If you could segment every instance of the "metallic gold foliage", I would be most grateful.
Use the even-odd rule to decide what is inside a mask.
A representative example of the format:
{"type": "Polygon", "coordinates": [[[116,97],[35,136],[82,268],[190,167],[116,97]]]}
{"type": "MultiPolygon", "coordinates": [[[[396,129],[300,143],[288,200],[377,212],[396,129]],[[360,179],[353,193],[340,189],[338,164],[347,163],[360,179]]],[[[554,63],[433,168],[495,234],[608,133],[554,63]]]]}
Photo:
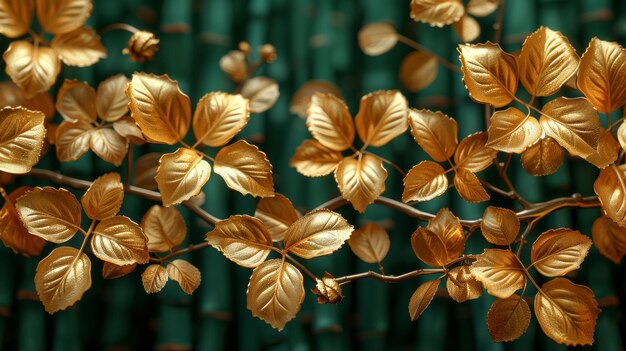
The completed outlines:
{"type": "Polygon", "coordinates": [[[459,194],[465,201],[472,202],[481,202],[486,201],[490,199],[490,197],[475,174],[465,168],[461,168],[456,171],[454,178],[455,187],[459,193],[459,194]]]}
{"type": "Polygon", "coordinates": [[[92,132],[95,128],[89,123],[81,120],[76,122],[71,122],[63,121],[56,131],[56,153],[57,157],[60,161],[65,162],[76,160],[86,152],[90,147],[92,132]]]}
{"type": "Polygon", "coordinates": [[[531,314],[528,304],[524,299],[517,295],[512,295],[505,299],[497,299],[491,306],[487,314],[487,326],[492,339],[497,342],[501,342],[512,341],[517,339],[525,333],[530,323],[531,314]]]}
{"type": "Polygon", "coordinates": [[[362,97],[360,102],[359,111],[355,118],[355,123],[357,132],[360,138],[366,145],[376,146],[382,146],[404,132],[408,127],[407,119],[408,111],[407,101],[403,95],[398,91],[378,91],[362,97]]]}
{"type": "Polygon", "coordinates": [[[305,140],[296,150],[295,154],[290,160],[290,165],[296,168],[299,173],[309,177],[317,177],[327,175],[335,171],[336,168],[343,159],[341,152],[331,149],[326,147],[316,140],[305,140]]]}
{"type": "Polygon", "coordinates": [[[394,47],[398,40],[398,35],[395,29],[391,24],[383,22],[378,22],[369,24],[360,29],[358,35],[358,42],[359,46],[364,53],[371,56],[378,56],[388,51],[394,47]]]}
{"type": "Polygon", "coordinates": [[[416,201],[426,201],[434,198],[442,194],[447,190],[448,184],[448,179],[442,166],[437,163],[430,161],[423,161],[411,168],[404,179],[404,190],[402,196],[403,202],[416,201]]]}
{"type": "Polygon", "coordinates": [[[442,26],[451,24],[459,20],[464,15],[464,8],[463,3],[459,0],[412,0],[410,15],[413,20],[430,24],[432,26],[442,27],[442,26]]]}
{"type": "Polygon", "coordinates": [[[216,93],[208,93],[200,99],[196,108],[193,119],[193,131],[197,140],[205,145],[217,147],[225,145],[237,134],[244,128],[248,121],[250,116],[248,101],[240,95],[234,95],[218,92],[216,93]]]}
{"type": "Polygon", "coordinates": [[[325,303],[335,304],[341,302],[343,298],[342,289],[341,287],[330,273],[326,272],[322,278],[323,279],[316,279],[316,287],[311,291],[316,295],[318,299],[318,304],[327,304],[325,303]]]}
{"type": "Polygon", "coordinates": [[[255,213],[255,217],[261,220],[266,226],[273,241],[282,241],[289,226],[299,219],[299,215],[288,198],[281,194],[276,193],[274,197],[261,198],[257,204],[255,213]]]}
{"type": "Polygon", "coordinates": [[[228,76],[232,80],[237,83],[242,82],[247,75],[248,66],[246,60],[246,54],[238,50],[234,50],[229,52],[221,58],[219,63],[220,67],[228,76]]]}
{"type": "Polygon", "coordinates": [[[56,106],[57,110],[66,121],[73,122],[81,120],[89,123],[91,122],[95,122],[97,118],[96,105],[96,91],[86,83],[75,80],[66,80],[58,91],[56,106]]]}
{"type": "Polygon", "coordinates": [[[593,222],[592,231],[593,243],[600,253],[617,264],[621,263],[622,258],[626,253],[626,228],[618,226],[617,224],[610,219],[605,217],[599,217],[593,222]]]}
{"type": "Polygon", "coordinates": [[[127,47],[122,50],[122,53],[126,55],[130,55],[131,61],[137,61],[141,63],[152,60],[153,57],[159,49],[160,40],[152,32],[144,31],[136,31],[130,38],[127,44],[127,47]]]}
{"type": "Polygon", "coordinates": [[[362,260],[368,263],[376,263],[380,264],[387,254],[390,247],[390,240],[387,231],[379,225],[375,223],[368,223],[363,227],[355,230],[350,237],[348,243],[352,251],[362,260]]]}
{"type": "Polygon", "coordinates": [[[437,162],[444,162],[451,158],[454,153],[458,143],[457,134],[458,127],[456,121],[441,112],[435,112],[428,110],[421,110],[411,109],[409,113],[409,124],[411,128],[411,133],[414,139],[427,154],[437,162]]]}
{"type": "Polygon", "coordinates": [[[3,58],[6,63],[5,71],[15,84],[24,90],[26,97],[31,97],[47,90],[54,84],[61,68],[60,61],[56,53],[52,48],[44,47],[35,48],[30,42],[21,40],[19,41],[13,41],[3,55],[3,58]]]}
{"type": "Polygon", "coordinates": [[[490,147],[486,146],[488,138],[488,134],[484,132],[479,132],[471,135],[462,140],[459,144],[454,155],[454,162],[458,168],[463,168],[474,173],[482,171],[491,165],[497,153],[497,151],[490,147]]]}
{"type": "Polygon", "coordinates": [[[15,206],[17,199],[33,188],[25,187],[19,187],[11,192],[6,199],[0,211],[0,239],[5,246],[11,249],[15,252],[27,256],[38,256],[41,252],[46,242],[43,238],[30,234],[21,220],[15,206]]]}
{"type": "Polygon", "coordinates": [[[400,66],[399,76],[401,83],[411,92],[418,92],[431,84],[437,76],[437,61],[436,57],[430,54],[418,51],[415,51],[405,56],[400,66]]]}
{"type": "Polygon", "coordinates": [[[547,231],[541,234],[535,241],[532,246],[531,257],[532,266],[536,268],[542,274],[549,277],[562,276],[573,270],[578,269],[586,256],[592,244],[591,240],[586,236],[581,234],[579,231],[565,228],[560,228],[547,231]]]}
{"type": "Polygon", "coordinates": [[[594,190],[597,195],[602,207],[604,213],[621,227],[626,227],[626,165],[612,166],[601,170],[594,184],[594,190]]]}
{"type": "Polygon", "coordinates": [[[424,312],[431,302],[437,290],[441,279],[436,279],[424,283],[417,288],[411,297],[409,303],[409,314],[412,321],[414,321],[418,319],[420,315],[424,312]]]}
{"type": "Polygon", "coordinates": [[[373,155],[366,154],[355,159],[350,157],[344,158],[339,164],[335,170],[335,178],[342,196],[351,203],[354,208],[360,212],[364,212],[367,206],[375,201],[385,190],[385,181],[387,177],[387,172],[382,164],[382,160],[373,155]]]}
{"type": "Polygon", "coordinates": [[[250,144],[244,140],[240,140],[221,149],[215,156],[214,168],[214,172],[222,177],[228,187],[239,192],[244,195],[249,194],[259,197],[270,197],[274,195],[274,183],[272,173],[272,167],[267,158],[265,153],[261,151],[254,145],[250,144]]]}
{"type": "Polygon", "coordinates": [[[147,266],[141,276],[144,289],[147,293],[155,293],[160,291],[166,284],[169,278],[166,268],[158,264],[152,264],[147,266]]]}
{"type": "Polygon", "coordinates": [[[156,174],[159,164],[160,159],[163,155],[162,153],[152,152],[143,155],[137,159],[135,166],[135,185],[146,189],[153,190],[158,189],[158,185],[155,179],[156,174]]]}
{"type": "Polygon", "coordinates": [[[290,113],[295,114],[301,117],[306,117],[306,112],[311,101],[312,96],[319,92],[320,93],[331,94],[340,98],[341,98],[341,92],[337,86],[330,82],[322,80],[310,80],[299,87],[297,91],[293,95],[289,107],[290,113]]]}
{"type": "Polygon", "coordinates": [[[555,173],[563,162],[564,157],[564,153],[560,145],[553,139],[549,137],[545,137],[532,145],[522,153],[521,160],[522,165],[525,171],[534,176],[543,176],[555,173]]]}
{"type": "Polygon", "coordinates": [[[492,13],[497,9],[499,2],[498,0],[470,0],[467,4],[466,11],[473,16],[479,17],[483,17],[488,15],[492,13]]]}
{"type": "Polygon", "coordinates": [[[340,214],[324,209],[320,209],[308,213],[290,225],[285,233],[284,246],[284,251],[289,252],[303,258],[312,258],[330,254],[340,248],[350,237],[354,228],[340,214]]]}
{"type": "Polygon", "coordinates": [[[262,113],[270,109],[275,104],[279,97],[279,84],[274,80],[263,76],[252,78],[246,81],[241,90],[241,95],[245,98],[249,100],[249,104],[250,112],[255,113],[262,113]]]}
{"type": "Polygon", "coordinates": [[[505,110],[497,111],[492,115],[488,131],[488,140],[486,145],[501,152],[517,153],[521,153],[538,140],[542,135],[542,130],[539,122],[528,114],[525,114],[521,111],[515,108],[509,108],[505,110]]]}
{"type": "Polygon", "coordinates": [[[116,166],[120,166],[125,158],[128,151],[128,140],[119,134],[113,128],[107,127],[101,127],[91,131],[90,144],[89,144],[92,151],[102,159],[116,166]]]}
{"type": "Polygon", "coordinates": [[[120,265],[116,265],[112,263],[104,261],[102,268],[102,277],[105,279],[115,279],[120,278],[129,274],[133,272],[136,268],[138,264],[120,265]]]}
{"type": "Polygon", "coordinates": [[[52,39],[51,46],[63,62],[67,65],[72,66],[85,67],[93,65],[101,59],[106,58],[106,50],[101,43],[98,34],[92,28],[82,27],[68,32],[57,35],[52,39]]]}
{"type": "Polygon", "coordinates": [[[599,138],[598,143],[594,152],[583,158],[588,162],[601,169],[605,168],[616,161],[618,154],[621,149],[620,145],[613,135],[610,130],[602,130],[599,138]]]}
{"type": "Polygon", "coordinates": [[[149,251],[158,253],[171,251],[183,243],[187,234],[186,224],[179,210],[174,207],[162,207],[158,205],[153,205],[146,213],[143,218],[140,225],[147,239],[147,247],[149,251]]]}
{"type": "Polygon", "coordinates": [[[421,260],[431,266],[443,266],[449,262],[457,258],[462,254],[465,247],[465,240],[464,231],[457,217],[446,208],[440,210],[434,218],[430,220],[426,228],[420,227],[414,232],[411,238],[411,245],[416,256],[421,260]]]}
{"type": "Polygon", "coordinates": [[[35,0],[12,0],[8,1],[2,1],[0,4],[0,34],[11,38],[15,38],[27,33],[30,28],[34,12],[35,0]]]}
{"type": "Polygon", "coordinates": [[[124,265],[136,263],[147,263],[149,259],[147,244],[147,239],[140,226],[124,216],[115,216],[104,219],[97,224],[93,232],[91,242],[91,247],[94,255],[102,260],[119,265],[124,265]]]}
{"type": "Polygon", "coordinates": [[[88,217],[95,220],[102,220],[116,215],[120,211],[124,195],[124,190],[119,173],[108,173],[96,179],[81,198],[81,202],[84,210],[88,217]]]}
{"type": "Polygon", "coordinates": [[[128,98],[126,95],[126,88],[129,81],[127,77],[122,74],[119,74],[108,78],[103,81],[98,85],[95,102],[97,114],[102,120],[109,122],[115,122],[127,114],[129,110],[128,107],[128,98]]]}
{"type": "Polygon", "coordinates": [[[470,268],[472,275],[483,284],[488,293],[493,296],[504,299],[508,298],[518,290],[524,287],[526,283],[526,279],[523,267],[516,256],[510,250],[494,249],[485,249],[483,254],[479,255],[477,260],[470,268]]]}
{"type": "Polygon", "coordinates": [[[311,102],[307,111],[307,116],[306,123],[309,130],[315,139],[324,146],[333,150],[342,151],[352,146],[355,135],[355,130],[351,115],[345,103],[339,98],[330,94],[315,93],[311,98],[311,102]]]}
{"type": "Polygon", "coordinates": [[[472,16],[464,15],[461,19],[451,25],[458,37],[464,42],[469,42],[473,41],[479,37],[481,31],[480,28],[480,24],[472,16]]]}
{"type": "Polygon", "coordinates": [[[201,272],[193,265],[186,260],[176,259],[169,263],[166,268],[169,278],[177,282],[182,290],[186,293],[191,295],[199,286],[201,282],[201,272]]]}
{"type": "Polygon", "coordinates": [[[515,212],[509,209],[491,206],[489,206],[485,209],[481,223],[481,230],[483,235],[488,242],[497,245],[506,246],[512,244],[519,233],[520,227],[520,222],[515,212]]]}
{"type": "Polygon", "coordinates": [[[251,268],[259,265],[265,261],[273,247],[272,243],[272,239],[268,230],[262,221],[256,218],[245,215],[232,215],[228,219],[220,221],[215,225],[215,228],[206,235],[206,241],[211,245],[223,253],[225,257],[242,266],[251,268]]]}
{"type": "Polygon", "coordinates": [[[470,271],[468,266],[460,266],[450,270],[446,284],[447,290],[452,299],[459,303],[470,300],[479,298],[482,294],[482,284],[474,278],[470,271]]]}
{"type": "Polygon", "coordinates": [[[90,15],[93,6],[90,0],[60,0],[58,1],[37,1],[37,16],[42,28],[49,32],[57,34],[69,32],[82,26],[90,15]]]}
{"type": "Polygon", "coordinates": [[[22,107],[5,107],[0,110],[0,171],[16,174],[21,174],[29,172],[33,166],[39,161],[40,153],[42,149],[46,132],[44,125],[44,121],[45,117],[43,113],[32,111],[22,107]]]}
{"type": "Polygon", "coordinates": [[[163,205],[167,207],[189,199],[198,194],[209,179],[211,172],[211,166],[197,151],[187,148],[179,148],[176,152],[163,155],[156,173],[155,179],[162,196],[163,201],[163,205]]]}

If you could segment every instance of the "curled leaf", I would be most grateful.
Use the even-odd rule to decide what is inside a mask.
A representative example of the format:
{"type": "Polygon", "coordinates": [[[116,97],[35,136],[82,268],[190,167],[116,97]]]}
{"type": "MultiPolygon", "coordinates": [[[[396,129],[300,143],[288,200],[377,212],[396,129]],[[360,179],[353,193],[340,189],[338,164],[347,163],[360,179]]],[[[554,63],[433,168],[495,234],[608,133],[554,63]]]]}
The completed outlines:
{"type": "Polygon", "coordinates": [[[626,227],[626,165],[615,166],[613,165],[601,170],[594,184],[594,190],[597,195],[605,214],[621,227],[626,227]]]}
{"type": "Polygon", "coordinates": [[[102,269],[102,277],[105,279],[116,279],[127,275],[133,272],[137,266],[137,264],[123,265],[116,265],[112,263],[104,261],[102,269]]]}
{"type": "Polygon", "coordinates": [[[592,235],[594,244],[602,255],[608,258],[615,263],[619,264],[626,253],[626,228],[618,226],[617,224],[610,219],[605,217],[599,217],[594,222],[592,228],[592,235]]]}
{"type": "Polygon", "coordinates": [[[201,282],[201,272],[193,265],[187,261],[180,259],[176,259],[169,263],[166,268],[169,278],[177,282],[182,290],[186,293],[191,295],[199,286],[201,282]]]}
{"type": "Polygon", "coordinates": [[[459,168],[463,168],[472,172],[477,173],[485,169],[491,165],[497,153],[496,149],[486,146],[488,138],[488,134],[484,132],[480,132],[470,135],[462,140],[457,149],[454,156],[454,161],[458,169],[459,168]]]}
{"type": "Polygon", "coordinates": [[[447,290],[452,299],[459,303],[470,300],[479,298],[482,293],[482,284],[474,278],[470,271],[468,266],[458,266],[449,271],[446,283],[447,290]]]}
{"type": "Polygon", "coordinates": [[[99,35],[92,28],[82,27],[62,34],[56,35],[51,42],[51,47],[55,50],[59,57],[65,64],[70,66],[85,67],[93,65],[101,59],[106,58],[106,49],[102,44],[99,35]]]}
{"type": "Polygon", "coordinates": [[[525,114],[516,108],[509,108],[505,110],[496,111],[491,118],[488,130],[488,140],[486,145],[499,151],[510,153],[521,153],[529,146],[537,141],[542,135],[542,130],[538,121],[529,115],[525,114]]]}

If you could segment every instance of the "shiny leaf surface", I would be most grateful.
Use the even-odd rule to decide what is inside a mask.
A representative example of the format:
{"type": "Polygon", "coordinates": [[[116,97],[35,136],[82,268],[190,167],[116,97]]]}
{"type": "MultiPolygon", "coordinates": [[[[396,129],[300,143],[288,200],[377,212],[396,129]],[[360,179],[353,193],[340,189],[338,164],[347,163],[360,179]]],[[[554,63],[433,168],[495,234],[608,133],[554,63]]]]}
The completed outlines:
{"type": "Polygon", "coordinates": [[[250,268],[255,267],[264,262],[273,247],[272,239],[268,230],[261,220],[245,215],[232,215],[227,219],[218,222],[213,230],[207,233],[205,240],[211,245],[223,253],[225,257],[231,260],[241,266],[250,268]]]}
{"type": "Polygon", "coordinates": [[[522,165],[525,171],[534,176],[542,176],[552,174],[556,172],[563,162],[564,157],[564,153],[560,145],[554,140],[554,139],[547,137],[540,140],[522,153],[521,160],[522,165]]]}
{"type": "Polygon", "coordinates": [[[247,100],[240,95],[235,95],[219,92],[205,94],[199,101],[194,114],[193,121],[193,131],[196,139],[205,145],[217,147],[225,145],[246,126],[250,116],[250,112],[247,100]]]}
{"type": "Polygon", "coordinates": [[[532,246],[531,255],[531,259],[532,265],[542,274],[549,277],[562,276],[573,270],[578,269],[587,255],[592,243],[588,237],[575,230],[564,228],[545,231],[536,239],[532,246]]]}
{"type": "Polygon", "coordinates": [[[431,84],[437,76],[437,61],[436,57],[430,54],[418,51],[414,51],[406,56],[401,63],[399,73],[399,78],[402,84],[411,92],[418,92],[431,84]]]}
{"type": "Polygon", "coordinates": [[[481,202],[486,201],[490,199],[490,197],[475,174],[463,168],[461,168],[456,171],[454,178],[455,187],[460,195],[465,201],[472,202],[481,202]]]}
{"type": "Polygon", "coordinates": [[[214,171],[223,178],[228,187],[239,192],[243,195],[249,194],[259,197],[270,197],[274,195],[274,183],[272,173],[272,166],[267,159],[266,154],[244,140],[240,140],[232,144],[221,149],[216,155],[214,165],[214,171]]]}
{"type": "Polygon", "coordinates": [[[523,288],[526,283],[526,278],[523,268],[515,255],[510,250],[494,249],[485,249],[483,254],[479,255],[477,259],[470,268],[471,272],[476,279],[482,282],[485,288],[490,295],[500,298],[505,299],[511,296],[519,289],[523,288]]]}
{"type": "Polygon", "coordinates": [[[487,314],[487,326],[492,339],[496,342],[501,342],[512,341],[517,339],[525,333],[530,323],[531,314],[528,304],[524,299],[517,295],[512,295],[508,298],[504,299],[497,299],[491,306],[487,314]]]}
{"type": "Polygon", "coordinates": [[[317,177],[326,175],[332,173],[343,159],[341,152],[331,149],[326,147],[316,140],[305,140],[297,149],[294,155],[290,160],[290,166],[295,167],[299,173],[309,177],[317,177]]]}
{"type": "Polygon", "coordinates": [[[446,283],[447,290],[451,298],[455,301],[461,303],[470,300],[479,298],[482,293],[482,284],[474,278],[470,271],[468,266],[458,266],[449,271],[446,283]]]}
{"type": "Polygon", "coordinates": [[[55,50],[59,57],[65,64],[69,66],[86,67],[94,64],[107,56],[105,47],[101,43],[100,37],[93,28],[83,27],[68,32],[56,35],[51,42],[51,47],[55,50]]]}
{"type": "Polygon", "coordinates": [[[379,225],[375,223],[368,223],[363,227],[355,230],[350,237],[348,243],[352,251],[363,261],[369,263],[380,263],[384,259],[388,252],[390,247],[390,240],[387,231],[379,225]]]}
{"type": "Polygon", "coordinates": [[[84,210],[88,217],[95,220],[102,220],[114,216],[120,211],[124,196],[124,190],[119,173],[109,173],[97,178],[88,189],[80,200],[84,210]]]}
{"type": "Polygon", "coordinates": [[[0,171],[16,174],[21,174],[29,172],[33,166],[38,162],[43,145],[46,132],[44,125],[45,115],[38,111],[31,111],[21,107],[5,107],[0,110],[0,171]]]}
{"type": "Polygon", "coordinates": [[[273,241],[282,241],[289,226],[299,219],[299,215],[288,198],[281,194],[276,193],[274,197],[268,197],[260,199],[256,206],[255,217],[261,220],[265,225],[273,241]]]}
{"type": "Polygon", "coordinates": [[[182,244],[185,239],[187,232],[186,224],[179,210],[174,207],[162,207],[158,205],[153,205],[143,217],[140,225],[148,240],[147,245],[149,251],[158,253],[170,251],[182,244]]]}
{"type": "Polygon", "coordinates": [[[199,193],[210,177],[211,171],[210,164],[204,160],[202,156],[192,149],[184,148],[180,148],[176,152],[163,155],[160,160],[160,164],[157,170],[155,179],[157,183],[163,199],[163,205],[167,207],[189,199],[199,193]]]}
{"type": "Polygon", "coordinates": [[[337,250],[349,239],[354,227],[351,225],[339,214],[326,209],[320,209],[308,213],[290,225],[285,233],[284,246],[284,250],[300,257],[305,258],[312,258],[327,255],[337,250]]]}
{"type": "Polygon", "coordinates": [[[249,104],[250,112],[255,113],[261,113],[265,112],[274,106],[279,97],[279,85],[275,80],[265,77],[259,76],[261,77],[254,77],[246,81],[241,90],[241,94],[245,98],[249,100],[249,104]]]}
{"type": "Polygon", "coordinates": [[[3,54],[3,58],[6,64],[5,73],[10,76],[13,82],[23,90],[27,98],[31,97],[47,90],[55,83],[61,67],[59,58],[54,50],[44,46],[36,48],[29,42],[20,40],[11,42],[8,48],[3,54]]]}
{"type": "Polygon", "coordinates": [[[374,202],[385,190],[385,181],[387,177],[387,172],[383,166],[381,160],[375,156],[366,154],[358,158],[344,158],[335,170],[335,178],[342,196],[351,203],[354,208],[360,212],[364,212],[368,205],[374,202]]]}
{"type": "Polygon", "coordinates": [[[488,131],[488,140],[486,145],[499,151],[510,153],[521,153],[540,138],[543,132],[539,123],[536,119],[522,112],[516,108],[509,108],[505,110],[497,111],[492,115],[488,131]]]}
{"type": "Polygon", "coordinates": [[[409,124],[411,128],[411,133],[414,139],[427,154],[437,162],[445,162],[453,155],[458,143],[457,134],[458,127],[456,121],[439,111],[435,112],[428,110],[421,110],[411,109],[409,113],[409,124]]]}
{"type": "Polygon", "coordinates": [[[436,280],[429,281],[422,284],[417,288],[411,297],[409,303],[409,314],[412,321],[417,320],[430,304],[437,290],[441,279],[434,279],[436,280]]]}
{"type": "Polygon", "coordinates": [[[480,227],[483,235],[488,242],[495,245],[506,246],[512,244],[518,235],[520,228],[520,222],[515,212],[509,209],[492,206],[488,206],[485,210],[482,219],[480,227]]]}
{"type": "Polygon", "coordinates": [[[307,113],[306,122],[308,129],[316,140],[326,147],[338,151],[342,151],[352,146],[355,135],[354,123],[347,107],[343,101],[334,95],[317,93],[312,96],[307,113]]]}
{"type": "Polygon", "coordinates": [[[413,20],[429,24],[432,26],[442,27],[453,23],[459,20],[464,15],[464,8],[463,3],[459,0],[411,0],[410,15],[413,20]]]}
{"type": "Polygon", "coordinates": [[[404,187],[402,198],[402,202],[417,201],[427,201],[436,197],[442,194],[447,190],[448,184],[448,179],[442,166],[437,163],[429,161],[422,161],[411,169],[407,174],[403,181],[404,187]]]}
{"type": "Polygon", "coordinates": [[[384,145],[404,132],[408,127],[407,117],[408,115],[408,108],[406,99],[400,92],[391,90],[392,91],[379,91],[363,96],[360,102],[359,111],[355,118],[355,123],[357,132],[360,138],[365,144],[377,147],[384,145]]]}
{"type": "Polygon", "coordinates": [[[124,216],[117,216],[104,219],[97,224],[92,234],[91,247],[94,255],[102,260],[119,265],[123,265],[137,263],[147,263],[149,259],[149,255],[147,245],[147,239],[140,226],[124,216]]]}
{"type": "Polygon", "coordinates": [[[187,261],[180,259],[176,259],[169,263],[166,268],[169,278],[177,282],[182,290],[186,293],[190,295],[198,288],[201,282],[201,272],[193,265],[187,261]]]}

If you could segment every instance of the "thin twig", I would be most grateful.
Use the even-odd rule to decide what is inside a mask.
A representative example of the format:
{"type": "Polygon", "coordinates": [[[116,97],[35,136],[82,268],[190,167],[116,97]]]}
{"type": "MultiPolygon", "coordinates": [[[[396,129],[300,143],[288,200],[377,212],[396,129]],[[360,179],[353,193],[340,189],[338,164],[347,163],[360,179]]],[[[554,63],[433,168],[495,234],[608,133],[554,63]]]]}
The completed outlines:
{"type": "Polygon", "coordinates": [[[301,263],[291,256],[287,254],[286,256],[285,254],[285,258],[289,261],[308,277],[310,279],[315,283],[317,282],[317,277],[306,267],[301,263]]]}
{"type": "Polygon", "coordinates": [[[402,35],[398,35],[398,40],[403,43],[418,51],[421,51],[431,55],[436,58],[438,62],[448,69],[456,73],[460,73],[462,72],[460,68],[447,60],[431,51],[422,45],[411,39],[407,37],[402,35]]]}
{"type": "Polygon", "coordinates": [[[152,257],[150,258],[150,262],[159,263],[168,262],[171,258],[196,251],[210,246],[210,244],[209,243],[205,241],[198,244],[188,246],[186,248],[174,251],[169,254],[168,255],[161,258],[152,257]]]}

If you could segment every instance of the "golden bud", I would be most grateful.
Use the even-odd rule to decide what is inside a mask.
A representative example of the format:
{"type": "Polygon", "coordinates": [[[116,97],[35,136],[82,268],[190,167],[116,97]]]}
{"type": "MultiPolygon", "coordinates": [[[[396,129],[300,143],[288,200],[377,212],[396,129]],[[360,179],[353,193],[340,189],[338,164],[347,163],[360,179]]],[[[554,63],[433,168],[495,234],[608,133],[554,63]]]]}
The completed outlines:
{"type": "Polygon", "coordinates": [[[324,304],[329,303],[334,304],[341,302],[343,298],[342,291],[341,287],[330,273],[326,272],[322,279],[316,279],[317,283],[315,288],[311,290],[318,298],[318,304],[324,304]]]}
{"type": "Polygon", "coordinates": [[[276,51],[274,46],[270,44],[265,44],[260,47],[259,52],[261,57],[266,63],[270,63],[276,60],[277,56],[276,51]]]}
{"type": "Polygon", "coordinates": [[[239,50],[244,53],[244,55],[248,56],[251,52],[252,50],[248,42],[246,41],[240,41],[238,45],[239,50]]]}
{"type": "Polygon", "coordinates": [[[136,31],[131,37],[128,42],[128,47],[121,52],[124,54],[130,54],[131,58],[131,61],[136,61],[143,63],[152,59],[154,55],[158,50],[160,41],[153,33],[145,31],[136,31]]]}

